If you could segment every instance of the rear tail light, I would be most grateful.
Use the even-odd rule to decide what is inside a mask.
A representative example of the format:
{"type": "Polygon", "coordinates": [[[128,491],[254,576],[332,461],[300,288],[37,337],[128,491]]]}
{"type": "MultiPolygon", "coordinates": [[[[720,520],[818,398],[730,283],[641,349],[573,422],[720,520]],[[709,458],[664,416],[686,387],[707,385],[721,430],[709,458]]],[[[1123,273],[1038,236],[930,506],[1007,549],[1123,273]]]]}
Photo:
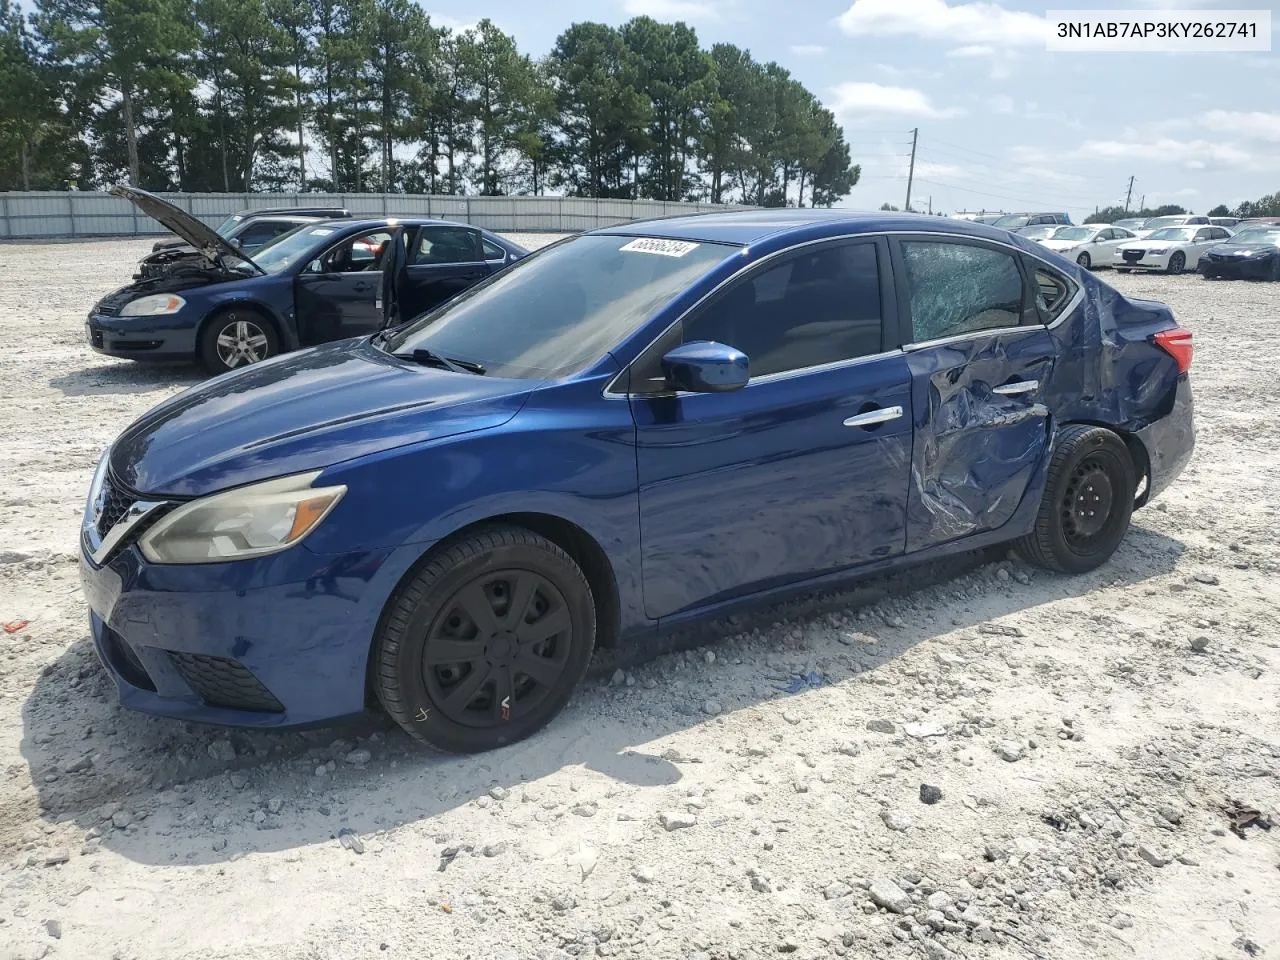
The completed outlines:
{"type": "Polygon", "coordinates": [[[1154,336],[1154,342],[1168,353],[1176,361],[1180,375],[1189,371],[1193,356],[1193,348],[1192,335],[1190,331],[1180,327],[1158,332],[1154,336]]]}

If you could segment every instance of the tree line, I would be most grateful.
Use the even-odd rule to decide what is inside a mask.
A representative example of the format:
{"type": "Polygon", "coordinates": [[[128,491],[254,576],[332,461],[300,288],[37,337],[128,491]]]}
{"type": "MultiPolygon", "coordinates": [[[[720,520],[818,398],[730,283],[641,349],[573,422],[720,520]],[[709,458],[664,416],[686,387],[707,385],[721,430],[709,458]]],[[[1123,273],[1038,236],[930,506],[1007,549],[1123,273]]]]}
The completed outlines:
{"type": "Polygon", "coordinates": [[[692,27],[638,16],[619,27],[585,21],[568,26],[547,56],[534,59],[487,19],[463,31],[437,26],[413,0],[38,0],[28,16],[11,0],[0,2],[0,189],[89,189],[122,180],[156,191],[290,191],[536,194],[829,206],[856,185],[860,173],[834,116],[787,70],[728,43],[703,49],[692,27]]]}

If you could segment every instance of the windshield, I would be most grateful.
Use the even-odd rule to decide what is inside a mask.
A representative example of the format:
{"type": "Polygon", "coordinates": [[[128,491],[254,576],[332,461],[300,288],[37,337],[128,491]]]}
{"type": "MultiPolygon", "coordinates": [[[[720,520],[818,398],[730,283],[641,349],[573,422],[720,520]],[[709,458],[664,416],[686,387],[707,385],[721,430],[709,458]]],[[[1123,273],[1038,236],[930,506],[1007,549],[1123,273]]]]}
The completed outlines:
{"type": "Polygon", "coordinates": [[[244,219],[241,215],[232,215],[227,218],[216,228],[215,232],[222,237],[226,238],[234,227],[244,219]]]}
{"type": "Polygon", "coordinates": [[[1228,242],[1235,244],[1263,244],[1280,245],[1280,225],[1269,228],[1252,228],[1240,231],[1230,238],[1228,242]]]}
{"type": "Polygon", "coordinates": [[[1058,240],[1077,241],[1089,240],[1098,232],[1096,228],[1080,227],[1067,227],[1061,229],[1053,235],[1052,239],[1058,240]]]}
{"type": "Polygon", "coordinates": [[[1186,222],[1186,218],[1179,216],[1166,216],[1152,219],[1146,222],[1145,229],[1149,230],[1153,230],[1180,225],[1186,222]]]}
{"type": "Polygon", "coordinates": [[[1141,229],[1145,224],[1147,220],[1140,218],[1116,220],[1112,226],[1130,230],[1141,229]]]}
{"type": "Polygon", "coordinates": [[[1172,227],[1158,230],[1149,235],[1147,239],[1154,240],[1163,240],[1174,241],[1191,240],[1197,228],[1189,227],[1172,227]]]}
{"type": "Polygon", "coordinates": [[[994,221],[992,225],[998,227],[1011,230],[1026,226],[1030,219],[1028,216],[1012,215],[1007,215],[999,218],[994,221]]]}
{"type": "Polygon", "coordinates": [[[386,351],[403,355],[422,348],[448,358],[481,364],[490,375],[517,378],[546,378],[564,376],[597,359],[708,270],[741,249],[727,244],[588,234],[543,249],[391,335],[383,346],[386,351]]]}
{"type": "Polygon", "coordinates": [[[252,261],[268,274],[280,273],[293,264],[311,259],[328,244],[335,231],[334,227],[312,226],[305,224],[276,238],[253,254],[252,261]]]}
{"type": "Polygon", "coordinates": [[[1024,228],[1018,231],[1022,235],[1034,239],[1045,239],[1057,236],[1057,232],[1060,228],[1055,225],[1038,225],[1030,227],[1024,228]]]}

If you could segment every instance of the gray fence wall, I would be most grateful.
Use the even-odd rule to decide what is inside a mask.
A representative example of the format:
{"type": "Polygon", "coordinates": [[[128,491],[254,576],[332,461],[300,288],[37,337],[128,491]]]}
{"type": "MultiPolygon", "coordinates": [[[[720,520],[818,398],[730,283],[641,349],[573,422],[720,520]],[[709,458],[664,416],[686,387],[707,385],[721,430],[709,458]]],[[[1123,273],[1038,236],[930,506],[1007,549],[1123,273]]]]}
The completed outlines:
{"type": "MultiPolygon", "coordinates": [[[[497,231],[520,232],[572,232],[649,218],[732,208],[713,204],[547,197],[466,197],[433,195],[284,193],[210,194],[169,193],[159,195],[214,227],[229,214],[242,209],[299,206],[344,206],[357,216],[424,216],[461,221],[497,231]]],[[[0,192],[0,238],[60,238],[106,236],[134,236],[164,232],[163,228],[128,201],[102,192],[0,192]]]]}

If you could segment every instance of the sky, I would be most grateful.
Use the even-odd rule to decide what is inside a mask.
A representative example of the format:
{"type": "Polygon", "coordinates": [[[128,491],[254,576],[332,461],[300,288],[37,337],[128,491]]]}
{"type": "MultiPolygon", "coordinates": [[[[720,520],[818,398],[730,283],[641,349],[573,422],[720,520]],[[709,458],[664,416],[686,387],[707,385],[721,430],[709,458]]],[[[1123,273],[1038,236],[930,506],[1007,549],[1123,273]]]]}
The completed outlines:
{"type": "Polygon", "coordinates": [[[1068,211],[1077,222],[1096,207],[1123,203],[1133,176],[1132,206],[1177,203],[1197,213],[1280,191],[1280,0],[1058,0],[1045,4],[1008,0],[557,0],[535,4],[522,0],[421,0],[435,23],[460,28],[485,15],[515,37],[521,49],[538,57],[549,51],[559,33],[573,21],[594,20],[617,24],[642,13],[664,21],[683,20],[695,28],[703,47],[728,41],[787,68],[837,115],[863,178],[841,205],[862,210],[905,203],[912,129],[919,129],[912,208],[942,210],[1068,211]],[[1073,8],[1272,10],[1274,50],[1269,53],[1047,53],[1042,33],[1044,12],[1073,8]]]}

